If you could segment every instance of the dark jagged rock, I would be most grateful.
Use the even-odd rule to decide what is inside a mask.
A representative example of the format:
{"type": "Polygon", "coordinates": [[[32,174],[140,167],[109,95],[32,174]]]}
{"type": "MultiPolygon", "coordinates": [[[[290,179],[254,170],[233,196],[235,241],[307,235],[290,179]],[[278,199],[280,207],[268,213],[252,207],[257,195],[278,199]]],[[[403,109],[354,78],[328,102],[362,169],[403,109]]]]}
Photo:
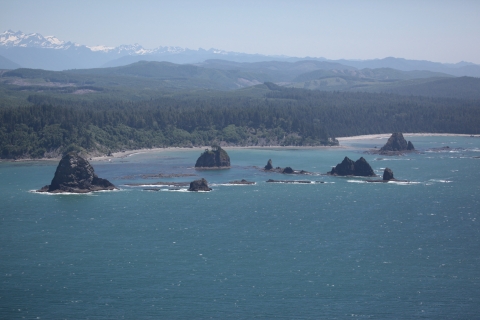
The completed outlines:
{"type": "Polygon", "coordinates": [[[212,146],[212,150],[207,149],[196,161],[195,168],[230,168],[230,158],[225,150],[218,146],[212,146]]]}
{"type": "Polygon", "coordinates": [[[272,161],[273,160],[269,159],[266,166],[263,168],[266,170],[272,170],[273,168],[272,161]]]}
{"type": "Polygon", "coordinates": [[[95,173],[93,168],[89,163],[89,162],[74,152],[70,152],[63,157],[60,161],[50,185],[41,188],[38,192],[63,193],[67,192],[72,193],[86,193],[94,191],[109,190],[113,190],[117,189],[114,185],[107,180],[98,177],[95,173]]]}
{"type": "Polygon", "coordinates": [[[283,169],[282,172],[282,173],[287,174],[293,174],[294,172],[294,171],[291,167],[287,167],[283,169]]]}
{"type": "Polygon", "coordinates": [[[397,154],[401,152],[407,151],[411,151],[415,150],[413,144],[409,141],[408,143],[404,138],[402,133],[393,133],[386,143],[380,150],[380,154],[397,154]]]}
{"type": "Polygon", "coordinates": [[[366,182],[371,183],[387,183],[391,181],[402,182],[407,182],[408,184],[408,181],[404,180],[399,180],[394,178],[393,171],[389,168],[385,168],[383,175],[382,180],[366,180],[366,182]]]}
{"type": "Polygon", "coordinates": [[[293,168],[289,167],[282,168],[280,167],[273,168],[272,162],[270,158],[267,164],[264,168],[261,168],[255,167],[263,171],[265,171],[274,173],[289,174],[306,175],[310,175],[313,173],[303,170],[294,170],[293,168]]]}
{"type": "Polygon", "coordinates": [[[389,168],[385,168],[383,175],[383,180],[387,181],[390,180],[394,179],[393,171],[389,168]]]}
{"type": "Polygon", "coordinates": [[[211,191],[212,189],[208,187],[208,185],[207,181],[203,178],[202,179],[193,181],[190,184],[188,191],[211,191]]]}
{"type": "Polygon", "coordinates": [[[347,157],[345,157],[343,161],[331,170],[328,174],[332,175],[345,176],[376,176],[373,170],[366,160],[362,157],[355,162],[347,157]]]}
{"type": "Polygon", "coordinates": [[[355,162],[347,157],[345,157],[343,161],[335,167],[333,167],[329,174],[334,175],[346,176],[349,175],[354,175],[354,170],[355,162]]]}
{"type": "Polygon", "coordinates": [[[366,160],[362,157],[361,158],[354,162],[354,175],[357,176],[376,176],[376,175],[371,167],[366,160]]]}

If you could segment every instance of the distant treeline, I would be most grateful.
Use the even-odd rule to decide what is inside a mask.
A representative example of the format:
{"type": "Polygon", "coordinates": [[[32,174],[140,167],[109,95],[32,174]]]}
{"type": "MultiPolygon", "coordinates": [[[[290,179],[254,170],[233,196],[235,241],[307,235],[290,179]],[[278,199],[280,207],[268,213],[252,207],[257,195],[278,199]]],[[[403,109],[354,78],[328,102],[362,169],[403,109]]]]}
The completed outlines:
{"type": "Polygon", "coordinates": [[[289,89],[266,83],[269,89],[263,98],[241,97],[201,97],[181,99],[165,98],[135,102],[103,101],[87,102],[63,101],[47,96],[30,96],[29,100],[34,106],[5,108],[0,109],[0,150],[2,158],[41,157],[49,154],[53,155],[74,149],[83,149],[87,151],[105,153],[127,149],[175,146],[202,146],[221,142],[233,145],[324,145],[335,143],[334,137],[367,134],[397,132],[423,132],[480,134],[480,101],[398,96],[391,94],[323,92],[298,89],[289,89]]]}

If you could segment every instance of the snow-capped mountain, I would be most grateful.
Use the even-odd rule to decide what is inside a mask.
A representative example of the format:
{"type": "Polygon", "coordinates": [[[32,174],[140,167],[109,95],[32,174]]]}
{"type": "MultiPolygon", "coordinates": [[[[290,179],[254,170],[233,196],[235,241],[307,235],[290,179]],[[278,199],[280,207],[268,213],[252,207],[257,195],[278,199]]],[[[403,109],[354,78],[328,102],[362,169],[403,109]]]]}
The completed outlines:
{"type": "Polygon", "coordinates": [[[73,46],[75,46],[75,44],[71,42],[67,42],[60,40],[54,36],[47,36],[45,37],[40,34],[36,33],[26,34],[20,31],[16,32],[8,30],[0,34],[0,45],[7,47],[26,47],[37,48],[60,49],[68,49],[73,46]]]}
{"type": "Polygon", "coordinates": [[[20,31],[7,30],[0,34],[0,55],[24,67],[57,70],[80,68],[90,68],[106,66],[117,66],[142,60],[167,61],[177,63],[193,63],[202,62],[207,59],[225,58],[227,56],[237,57],[233,60],[246,61],[252,61],[264,60],[268,56],[258,55],[252,55],[215,49],[206,50],[202,49],[195,50],[186,48],[170,46],[162,46],[152,49],[146,49],[139,44],[127,45],[121,45],[117,47],[110,47],[101,45],[95,46],[88,46],[58,39],[54,36],[44,36],[38,33],[26,34],[20,31]]]}

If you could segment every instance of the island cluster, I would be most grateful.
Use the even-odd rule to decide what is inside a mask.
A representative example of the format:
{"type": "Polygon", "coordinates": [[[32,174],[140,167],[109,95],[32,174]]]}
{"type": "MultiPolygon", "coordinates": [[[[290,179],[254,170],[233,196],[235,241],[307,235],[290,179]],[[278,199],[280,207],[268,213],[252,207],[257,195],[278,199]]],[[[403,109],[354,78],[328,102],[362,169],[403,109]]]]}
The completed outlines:
{"type": "MultiPolygon", "coordinates": [[[[58,165],[53,179],[50,184],[45,186],[36,192],[61,193],[87,193],[96,191],[111,190],[119,189],[109,181],[98,177],[95,173],[93,168],[88,161],[75,152],[69,152],[63,156],[58,165]]],[[[230,158],[226,151],[216,144],[210,149],[206,149],[197,160],[195,166],[196,170],[221,169],[228,169],[231,167],[230,158]]],[[[338,176],[352,176],[373,177],[377,176],[366,160],[362,157],[355,161],[345,157],[342,162],[333,167],[331,171],[327,172],[327,175],[338,176]]],[[[413,144],[409,141],[405,140],[402,133],[393,133],[384,146],[380,149],[379,153],[389,155],[399,154],[405,152],[411,152],[415,150],[413,144]]],[[[269,159],[266,165],[259,169],[266,172],[272,172],[285,174],[304,175],[312,175],[312,173],[304,170],[296,170],[290,167],[274,167],[271,159],[269,159]]],[[[212,190],[205,179],[201,179],[190,182],[188,190],[193,192],[204,191],[208,192],[212,190]]],[[[382,180],[367,180],[367,182],[386,182],[395,180],[393,172],[390,168],[385,168],[383,175],[382,180]]],[[[266,182],[273,183],[323,183],[323,181],[297,180],[276,180],[270,179],[266,182]]],[[[242,180],[229,182],[229,184],[234,184],[247,185],[256,183],[242,179],[242,180]]],[[[185,185],[187,183],[174,183],[170,182],[165,184],[176,187],[185,185]]],[[[144,189],[156,191],[161,190],[154,188],[144,189]]]]}

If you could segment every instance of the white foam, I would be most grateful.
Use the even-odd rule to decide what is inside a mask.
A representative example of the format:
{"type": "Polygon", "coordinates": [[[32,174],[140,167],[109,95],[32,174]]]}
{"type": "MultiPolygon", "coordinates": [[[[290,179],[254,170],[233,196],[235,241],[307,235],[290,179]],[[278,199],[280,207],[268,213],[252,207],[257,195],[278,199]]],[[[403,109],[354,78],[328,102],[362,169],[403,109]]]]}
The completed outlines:
{"type": "Polygon", "coordinates": [[[354,183],[368,183],[366,181],[358,180],[347,180],[347,182],[354,183]]]}
{"type": "Polygon", "coordinates": [[[431,179],[428,181],[443,183],[450,183],[453,181],[448,180],[438,179],[431,179]]]}
{"type": "Polygon", "coordinates": [[[256,182],[252,183],[254,184],[227,184],[229,183],[223,184],[211,184],[211,186],[247,186],[256,185],[256,182]]]}
{"type": "MultiPolygon", "coordinates": [[[[169,192],[189,192],[187,188],[183,189],[174,190],[168,189],[161,189],[158,191],[169,192]]],[[[198,192],[202,192],[204,191],[200,191],[198,192]]],[[[147,189],[146,191],[148,191],[147,189]]]]}
{"type": "Polygon", "coordinates": [[[404,181],[388,181],[387,183],[391,184],[402,185],[413,185],[420,184],[420,182],[416,182],[404,181]]]}
{"type": "MultiPolygon", "coordinates": [[[[83,193],[77,193],[65,192],[59,193],[43,192],[39,192],[36,190],[29,190],[28,192],[45,195],[54,196],[60,196],[64,195],[75,196],[97,196],[93,194],[95,192],[83,193]]],[[[98,192],[97,190],[96,192],[98,192]]]]}

